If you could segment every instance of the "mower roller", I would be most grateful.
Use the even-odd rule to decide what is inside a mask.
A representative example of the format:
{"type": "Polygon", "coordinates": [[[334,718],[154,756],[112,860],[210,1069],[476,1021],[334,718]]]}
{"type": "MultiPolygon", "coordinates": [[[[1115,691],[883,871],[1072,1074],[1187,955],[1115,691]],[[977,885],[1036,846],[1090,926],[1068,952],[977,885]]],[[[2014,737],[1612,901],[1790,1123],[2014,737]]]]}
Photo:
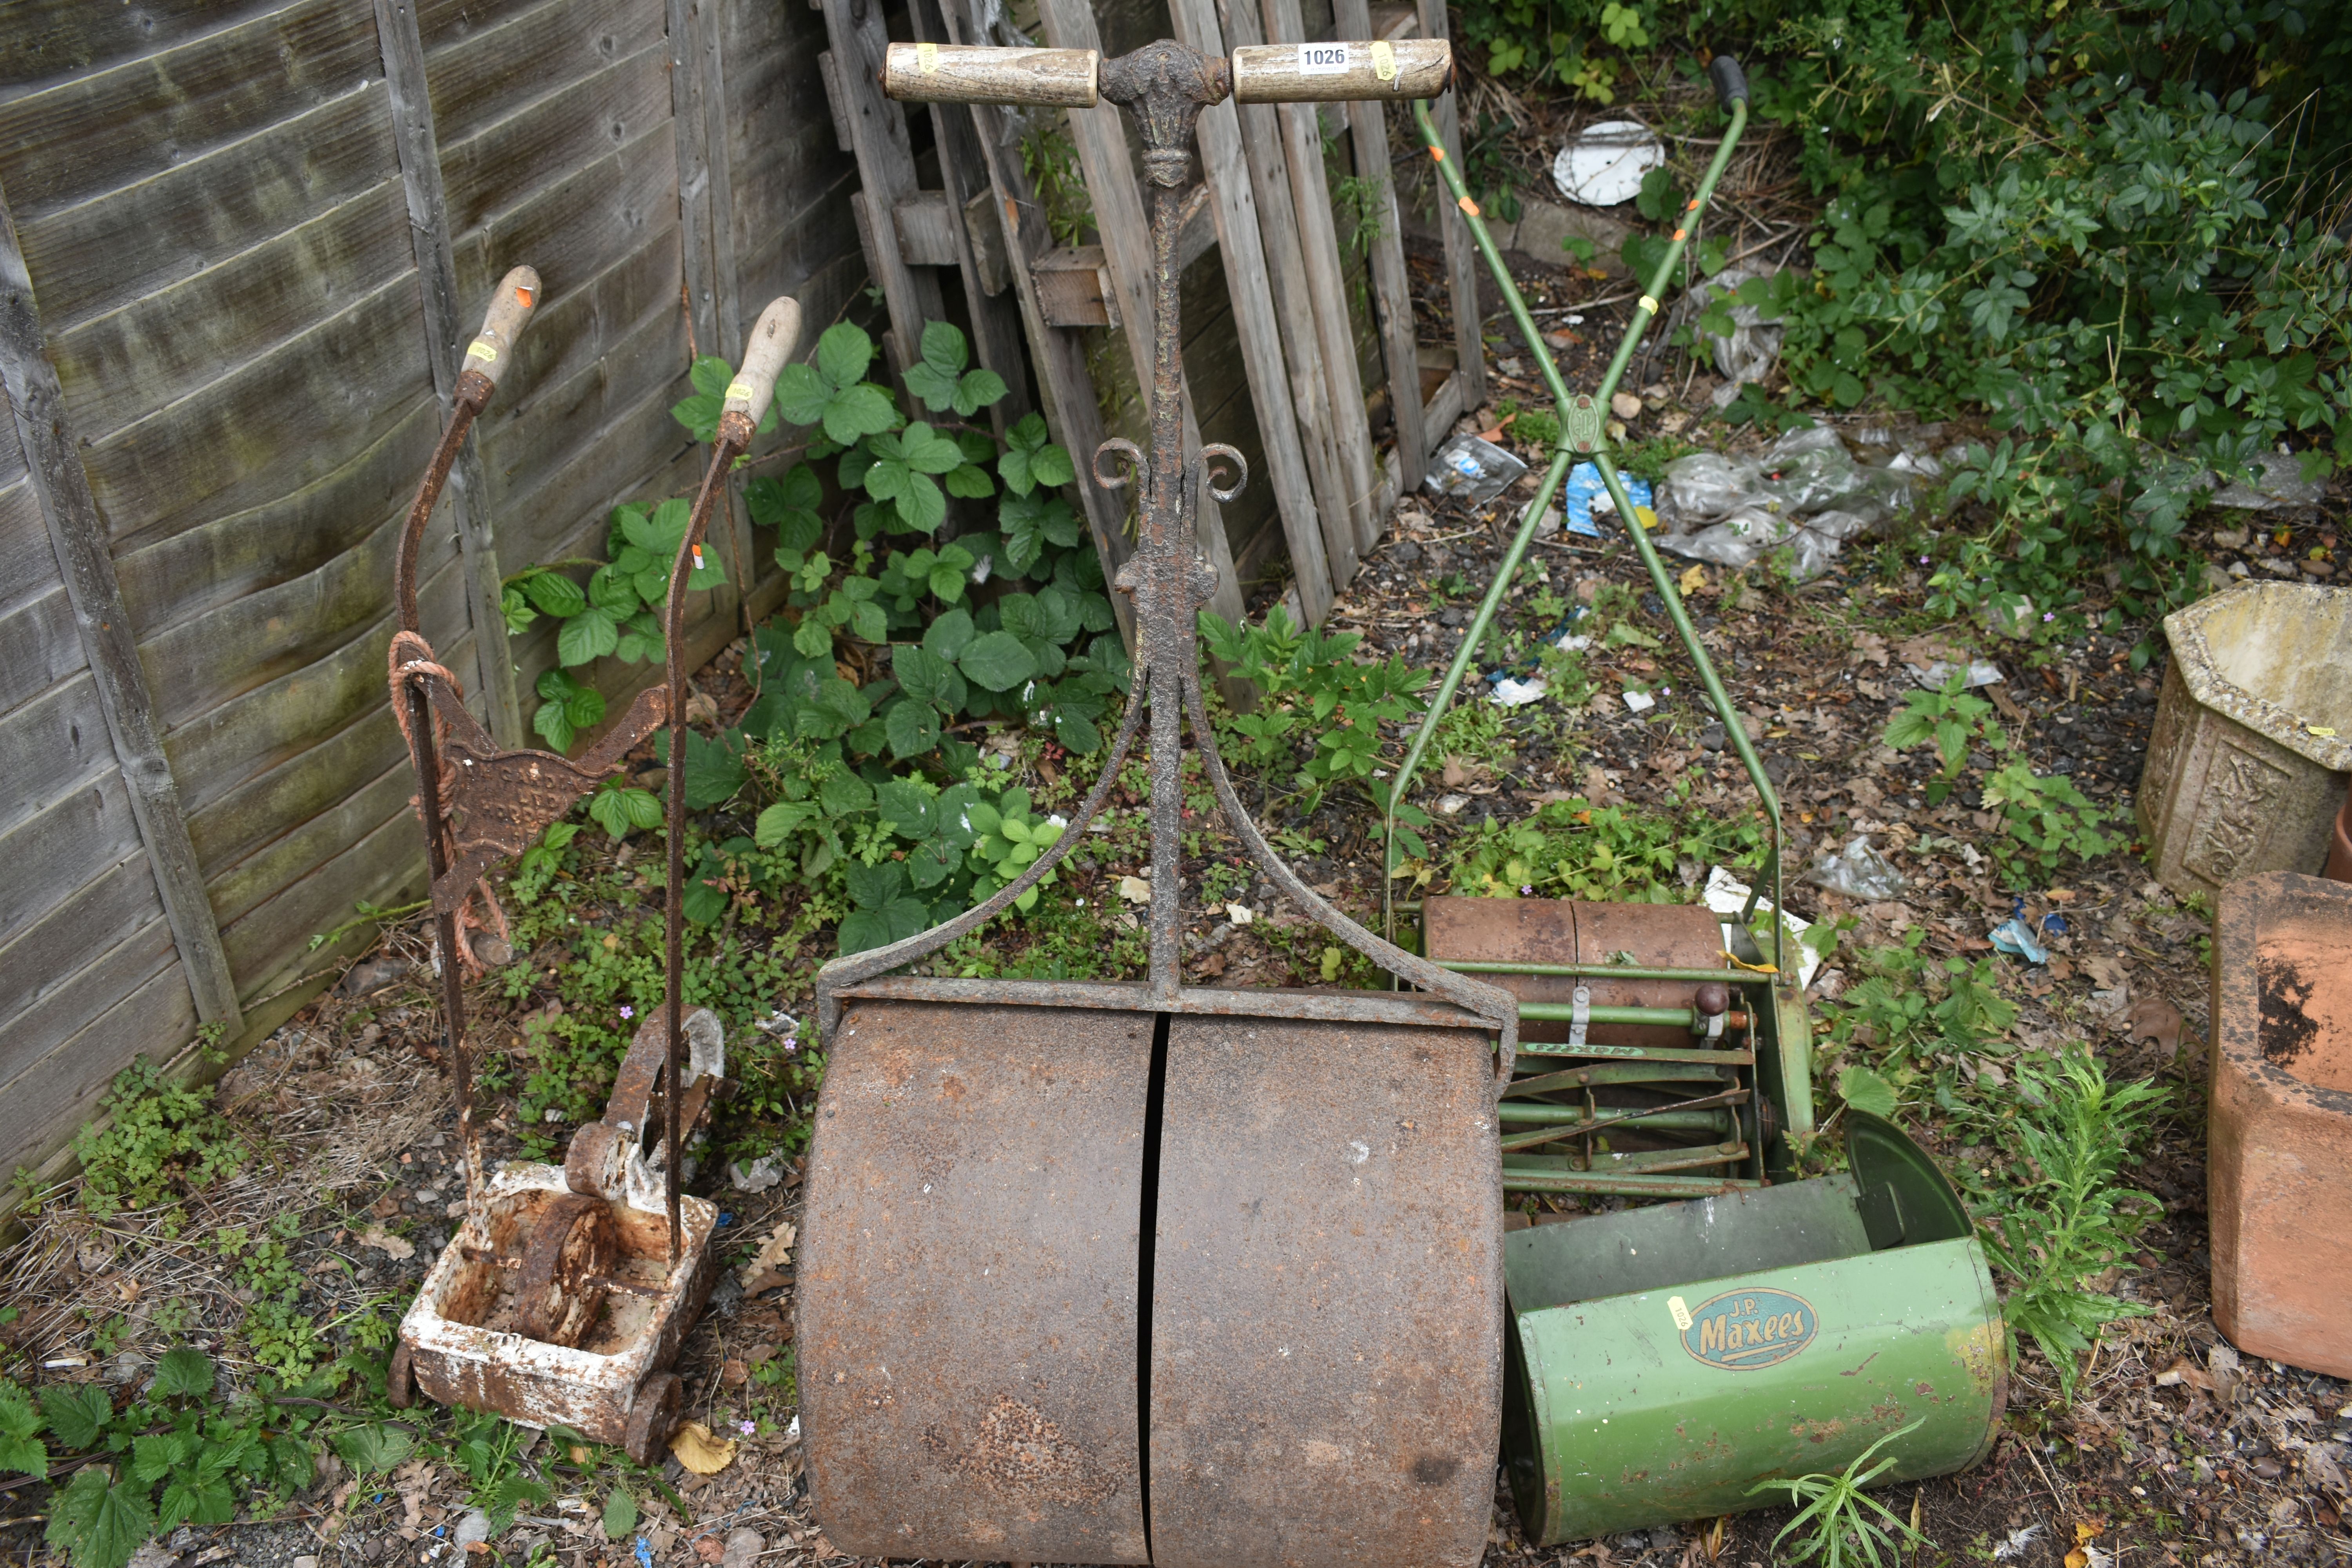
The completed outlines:
{"type": "Polygon", "coordinates": [[[1782,815],[1770,781],[1607,451],[1606,412],[1746,124],[1748,89],[1737,62],[1717,57],[1709,70],[1729,124],[1595,393],[1571,395],[1423,105],[1415,112],[1424,142],[1554,397],[1561,439],[1390,788],[1388,869],[1394,883],[1394,815],[1480,647],[1547,508],[1575,461],[1592,461],[1733,749],[1758,791],[1770,828],[1762,873],[1737,920],[1690,906],[1434,896],[1421,902],[1423,953],[1451,972],[1486,976],[1513,992],[1522,1031],[1514,1076],[1496,1106],[1503,1186],[1511,1193],[1679,1201],[1576,1216],[1549,1214],[1506,1238],[1506,1468],[1525,1534],[1537,1545],[1767,1505],[1769,1481],[1843,1469],[1883,1440],[1884,1481],[1943,1474],[1974,1464],[1990,1447],[2007,1393],[2006,1342],[1987,1264],[1963,1205],[1928,1156],[1890,1122],[1844,1110],[1846,1173],[1799,1180],[1792,1151],[1814,1135],[1810,1022],[1780,917],[1782,815]],[[1769,954],[1748,933],[1768,890],[1772,919],[1769,954]]]}
{"type": "Polygon", "coordinates": [[[1182,448],[1177,248],[1196,116],[1230,95],[1251,101],[1418,97],[1444,89],[1452,68],[1444,41],[1284,46],[1216,58],[1163,40],[1112,60],[1088,51],[891,44],[882,82],[899,100],[1126,107],[1135,119],[1151,203],[1156,334],[1149,456],[1116,438],[1092,455],[1094,483],[1141,486],[1139,549],[1112,584],[1132,598],[1139,637],[1134,695],[1093,787],[1058,837],[1019,878],[967,913],[895,944],[832,960],[817,977],[818,1020],[828,1059],[807,1166],[795,1340],[813,1502],[830,1540],[845,1551],[889,1558],[1160,1564],[1474,1563],[1484,1551],[1491,1507],[1503,1389],[1501,1226],[1494,1096],[1511,1073],[1517,1015],[1507,991],[1402,952],[1333,910],[1272,852],[1234,793],[1203,713],[1194,625],[1215,583],[1195,543],[1199,487],[1229,500],[1247,477],[1239,453],[1213,445],[1192,468],[1182,448]],[[895,975],[995,918],[1083,840],[1149,712],[1152,836],[1148,979],[1118,984],[895,975]],[[1270,879],[1324,930],[1424,993],[1202,989],[1180,984],[1180,727],[1185,719],[1225,822],[1270,879]]]}
{"type": "Polygon", "coordinates": [[[679,1415],[681,1384],[667,1369],[715,1279],[717,1206],[679,1192],[684,1142],[725,1085],[723,1025],[709,1010],[682,1006],[684,790],[668,789],[665,1002],[642,1024],[623,1061],[604,1118],[577,1131],[562,1167],[512,1162],[485,1179],[474,1132],[462,976],[478,965],[466,927],[504,928],[486,877],[494,865],[522,851],[667,719],[674,758],[684,755],[685,598],[713,504],[733,463],[745,450],[799,334],[799,306],[788,297],[772,301],[752,330],[742,370],[728,387],[712,457],[673,560],[664,621],[667,682],[641,694],[609,733],[576,760],[544,751],[501,749],[467,710],[457,677],[436,660],[419,626],[416,584],[426,526],[469,427],[491,396],[540,293],[537,274],[519,267],[499,284],[482,332],[467,350],[449,418],[405,522],[395,559],[396,631],[390,652],[392,700],[417,773],[467,1194],[466,1216],[403,1320],[386,1378],[389,1402],[406,1407],[416,1393],[541,1427],[559,1425],[623,1448],[641,1465],[659,1462],[679,1415]]]}

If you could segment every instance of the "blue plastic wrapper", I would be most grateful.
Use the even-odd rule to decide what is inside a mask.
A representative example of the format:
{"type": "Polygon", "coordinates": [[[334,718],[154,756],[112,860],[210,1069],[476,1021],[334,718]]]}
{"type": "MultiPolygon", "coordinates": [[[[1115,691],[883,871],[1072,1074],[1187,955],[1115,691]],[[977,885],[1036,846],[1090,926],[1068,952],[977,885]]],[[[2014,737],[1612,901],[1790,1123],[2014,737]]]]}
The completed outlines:
{"type": "Polygon", "coordinates": [[[2037,966],[2047,963],[2048,952],[2036,939],[2033,931],[2021,917],[2013,916],[1989,932],[1989,939],[1994,948],[2001,952],[2022,957],[2037,966]]]}
{"type": "MultiPolygon", "coordinates": [[[[1560,490],[1566,530],[1590,537],[1601,537],[1591,512],[1594,497],[1606,495],[1606,489],[1596,465],[1585,461],[1572,468],[1560,490]]],[[[1628,498],[1636,507],[1654,507],[1653,491],[1647,481],[1627,475],[1620,474],[1628,498]]]]}

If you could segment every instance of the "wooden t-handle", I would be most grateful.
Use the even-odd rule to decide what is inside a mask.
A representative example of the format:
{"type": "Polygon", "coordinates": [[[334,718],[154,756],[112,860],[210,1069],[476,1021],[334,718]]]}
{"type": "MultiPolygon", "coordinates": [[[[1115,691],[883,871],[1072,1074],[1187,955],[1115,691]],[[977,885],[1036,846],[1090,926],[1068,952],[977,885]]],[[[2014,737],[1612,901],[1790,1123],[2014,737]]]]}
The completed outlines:
{"type": "Polygon", "coordinates": [[[1096,50],[949,45],[925,42],[888,44],[881,83],[887,97],[907,101],[1014,104],[1092,108],[1098,100],[1100,57],[1096,50]]]}
{"type": "Polygon", "coordinates": [[[511,361],[513,346],[536,308],[541,289],[538,273],[527,265],[513,268],[501,280],[493,295],[481,331],[466,350],[462,369],[478,373],[495,385],[511,361]]]}
{"type": "Polygon", "coordinates": [[[796,300],[789,296],[779,296],[767,306],[751,331],[740,370],[726,389],[721,413],[745,414],[756,424],[762,416],[772,395],[774,384],[798,342],[802,312],[796,300]]]}
{"type": "Polygon", "coordinates": [[[1448,39],[1425,39],[1318,42],[1239,47],[1231,60],[1233,97],[1238,103],[1436,98],[1452,85],[1453,58],[1448,39]]]}

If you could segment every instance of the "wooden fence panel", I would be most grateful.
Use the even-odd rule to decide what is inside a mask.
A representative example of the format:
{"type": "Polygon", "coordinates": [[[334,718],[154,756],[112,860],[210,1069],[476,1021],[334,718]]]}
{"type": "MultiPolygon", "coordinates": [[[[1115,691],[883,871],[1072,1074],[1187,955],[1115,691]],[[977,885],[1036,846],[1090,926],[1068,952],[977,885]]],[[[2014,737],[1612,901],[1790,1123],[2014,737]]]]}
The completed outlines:
{"type": "MultiPolygon", "coordinates": [[[[517,665],[522,691],[554,659],[551,625],[510,640],[491,608],[498,573],[601,550],[614,505],[688,492],[703,457],[667,412],[687,392],[689,357],[777,292],[796,291],[817,326],[854,301],[862,279],[849,213],[850,163],[834,146],[815,64],[822,22],[802,7],[633,0],[142,0],[137,8],[16,0],[0,68],[0,217],[31,296],[0,339],[29,345],[59,422],[37,485],[10,413],[0,413],[0,1167],[48,1156],[131,1054],[176,1051],[198,1021],[184,956],[198,939],[231,1016],[302,974],[311,935],[422,882],[412,778],[384,695],[392,549],[445,412],[448,364],[499,275],[520,262],[541,271],[541,304],[428,537],[420,591],[425,633],[483,710],[480,672],[517,665]],[[68,535],[131,645],[98,669],[55,541],[68,535]],[[689,255],[705,258],[715,329],[681,297],[689,255]],[[158,880],[153,801],[166,805],[181,868],[158,880]],[[680,151],[691,142],[704,182],[680,202],[680,151]],[[118,723],[118,690],[152,729],[118,723]]],[[[696,651],[705,656],[734,633],[740,587],[696,602],[696,651]]],[[[615,698],[653,678],[654,667],[607,662],[587,674],[615,698]]],[[[752,582],[775,573],[753,558],[727,563],[752,582]]]]}

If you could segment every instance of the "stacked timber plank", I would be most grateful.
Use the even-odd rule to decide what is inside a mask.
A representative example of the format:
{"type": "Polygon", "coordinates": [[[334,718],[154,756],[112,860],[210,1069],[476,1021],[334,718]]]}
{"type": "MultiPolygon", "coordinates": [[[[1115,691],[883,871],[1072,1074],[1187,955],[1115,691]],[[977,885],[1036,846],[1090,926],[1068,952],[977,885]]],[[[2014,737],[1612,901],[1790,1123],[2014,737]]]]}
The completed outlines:
{"type": "MultiPolygon", "coordinates": [[[[1217,248],[1254,428],[1236,444],[1258,458],[1252,483],[1270,488],[1302,614],[1317,624],[1378,542],[1398,493],[1419,483],[1433,442],[1484,395],[1484,366],[1475,302],[1475,257],[1449,244],[1448,276],[1456,301],[1455,367],[1425,403],[1381,104],[1359,102],[1343,110],[1357,176],[1370,191],[1370,323],[1396,441],[1387,455],[1375,453],[1359,339],[1316,105],[1238,105],[1227,100],[1204,110],[1198,124],[1202,170],[1179,266],[1217,248]]],[[[979,330],[984,364],[1013,326],[1001,297],[1011,284],[1049,425],[1081,463],[1081,494],[1097,546],[1113,569],[1129,552],[1120,499],[1085,480],[1086,459],[1105,437],[1112,395],[1088,358],[1089,332],[1123,335],[1137,385],[1151,379],[1150,228],[1124,127],[1112,105],[1066,110],[1100,243],[1056,246],[1022,159],[1023,126],[1011,111],[989,106],[929,105],[940,190],[920,189],[904,109],[881,95],[877,71],[887,37],[880,11],[854,0],[818,0],[832,44],[824,74],[842,145],[858,159],[860,240],[889,309],[894,361],[903,366],[919,328],[955,299],[979,330]]],[[[1179,40],[1210,54],[1252,44],[1310,42],[1298,0],[1169,1],[1166,24],[1179,40]]],[[[1016,43],[999,16],[986,27],[968,0],[915,0],[915,37],[952,43],[1016,43]]],[[[1213,498],[1202,495],[1198,518],[1202,552],[1219,574],[1214,610],[1235,618],[1243,598],[1234,547],[1213,498]]],[[[1103,49],[1102,19],[1086,0],[1039,0],[1044,40],[1055,47],[1103,49]]],[[[1202,376],[1188,300],[1184,438],[1190,455],[1201,450],[1202,376]]],[[[1384,16],[1389,38],[1444,30],[1443,0],[1384,16]]],[[[1375,37],[1367,0],[1338,0],[1330,37],[1375,37]]],[[[1452,95],[1439,104],[1441,128],[1455,142],[1452,95]]]]}

